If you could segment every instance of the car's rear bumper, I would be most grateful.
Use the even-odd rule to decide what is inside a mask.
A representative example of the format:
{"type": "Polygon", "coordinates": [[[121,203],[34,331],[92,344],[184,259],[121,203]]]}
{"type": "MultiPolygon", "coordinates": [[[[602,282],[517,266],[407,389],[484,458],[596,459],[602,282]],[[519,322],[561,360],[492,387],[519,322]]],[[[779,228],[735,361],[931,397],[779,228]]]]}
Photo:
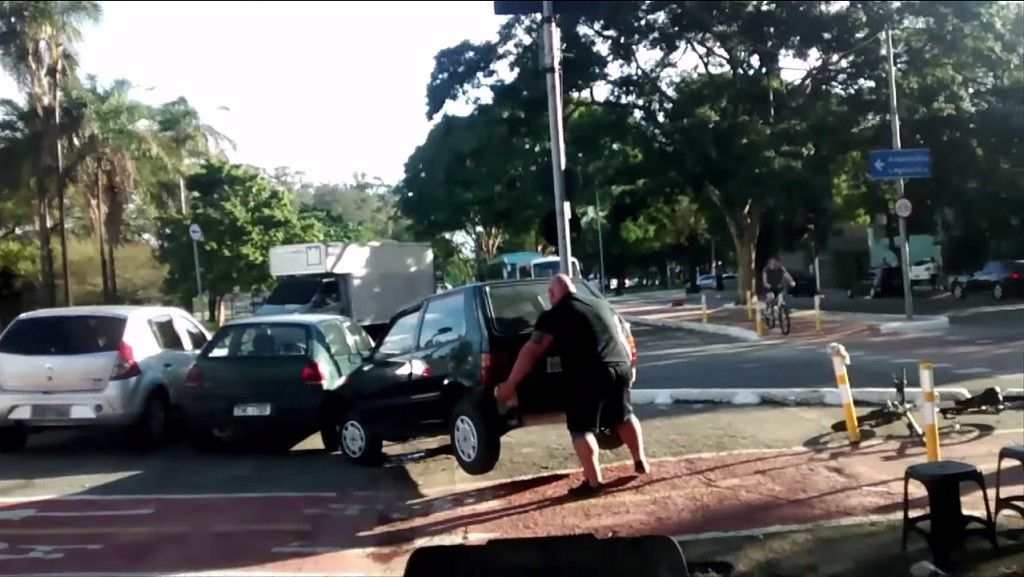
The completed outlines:
{"type": "Polygon", "coordinates": [[[78,427],[126,425],[136,421],[141,410],[142,388],[139,377],[109,382],[103,390],[95,391],[43,393],[0,390],[0,426],[19,424],[31,427],[78,427]]]}
{"type": "Polygon", "coordinates": [[[183,406],[183,416],[187,427],[191,430],[207,430],[217,428],[244,430],[262,430],[280,428],[309,427],[317,427],[319,423],[323,396],[304,396],[283,401],[252,399],[211,398],[187,401],[183,406]],[[244,404],[270,404],[270,414],[255,416],[234,416],[234,406],[244,404]]]}

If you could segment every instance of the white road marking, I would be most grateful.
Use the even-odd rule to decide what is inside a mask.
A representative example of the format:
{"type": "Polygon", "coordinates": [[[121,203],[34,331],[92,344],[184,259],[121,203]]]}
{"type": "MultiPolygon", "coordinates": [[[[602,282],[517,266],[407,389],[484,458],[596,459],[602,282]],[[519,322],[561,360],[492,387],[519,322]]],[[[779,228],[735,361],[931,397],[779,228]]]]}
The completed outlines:
{"type": "Polygon", "coordinates": [[[890,360],[891,363],[900,364],[916,364],[921,361],[918,359],[912,359],[904,358],[902,359],[894,359],[890,360]]]}
{"type": "Polygon", "coordinates": [[[975,367],[971,367],[973,368],[957,369],[951,371],[955,374],[978,374],[987,373],[993,370],[989,368],[975,367]]]}
{"type": "Polygon", "coordinates": [[[60,559],[64,557],[63,551],[68,550],[98,550],[103,548],[103,545],[96,545],[92,544],[84,545],[23,545],[11,547],[6,543],[0,541],[0,560],[23,559],[43,559],[47,560],[60,559]],[[16,549],[27,549],[26,553],[12,553],[16,549]],[[4,553],[4,551],[11,551],[11,553],[4,553]]]}
{"type": "Polygon", "coordinates": [[[68,511],[40,512],[36,509],[24,509],[0,510],[0,520],[21,520],[28,517],[81,517],[104,516],[147,515],[154,513],[154,509],[147,509],[120,510],[106,511],[68,511]]]}
{"type": "Polygon", "coordinates": [[[646,363],[642,362],[638,366],[642,368],[645,367],[660,366],[664,365],[684,363],[689,361],[689,358],[674,358],[676,359],[671,359],[646,363]]]}

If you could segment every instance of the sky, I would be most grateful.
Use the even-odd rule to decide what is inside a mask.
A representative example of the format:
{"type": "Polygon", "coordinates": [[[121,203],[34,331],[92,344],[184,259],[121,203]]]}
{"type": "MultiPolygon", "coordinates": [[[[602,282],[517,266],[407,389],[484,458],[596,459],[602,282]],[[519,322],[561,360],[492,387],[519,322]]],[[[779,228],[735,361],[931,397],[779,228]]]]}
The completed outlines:
{"type": "MultiPolygon", "coordinates": [[[[494,39],[503,17],[494,16],[491,1],[444,2],[117,2],[101,2],[104,14],[100,24],[86,26],[79,48],[79,75],[95,74],[103,85],[122,77],[134,83],[134,97],[154,105],[185,95],[206,121],[236,142],[238,150],[228,153],[232,160],[269,169],[284,166],[303,172],[312,182],[347,182],[358,171],[394,184],[402,178],[404,162],[431,128],[426,118],[426,87],[437,51],[465,40],[480,41],[494,39]]],[[[10,77],[0,71],[0,98],[18,98],[18,91],[10,77]]]]}

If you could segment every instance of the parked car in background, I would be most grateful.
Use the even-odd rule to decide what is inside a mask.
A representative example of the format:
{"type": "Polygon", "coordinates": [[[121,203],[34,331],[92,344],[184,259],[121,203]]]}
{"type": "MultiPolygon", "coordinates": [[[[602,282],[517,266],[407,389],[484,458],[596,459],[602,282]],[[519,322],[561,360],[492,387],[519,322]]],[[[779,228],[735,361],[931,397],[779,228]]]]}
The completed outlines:
{"type": "MultiPolygon", "coordinates": [[[[546,357],[518,390],[518,405],[501,415],[492,388],[507,378],[521,348],[525,344],[539,315],[550,306],[546,279],[518,281],[498,281],[466,285],[424,300],[396,314],[368,362],[350,376],[338,390],[335,406],[342,450],[348,459],[363,464],[381,463],[383,441],[403,441],[413,438],[448,433],[457,462],[465,472],[476,475],[492,470],[500,455],[501,435],[524,424],[524,417],[541,413],[565,412],[568,390],[562,379],[558,350],[549,350],[546,357]]],[[[636,348],[627,323],[618,316],[622,330],[631,347],[634,370],[636,366],[636,348]]],[[[586,283],[578,283],[578,290],[596,299],[603,298],[586,283]]]]}
{"type": "Polygon", "coordinates": [[[190,435],[199,448],[210,448],[242,437],[282,432],[309,433],[319,430],[326,449],[331,452],[337,449],[337,431],[324,412],[325,400],[363,360],[372,349],[372,342],[363,329],[346,317],[316,314],[297,314],[245,318],[230,322],[217,331],[187,373],[187,392],[183,397],[184,414],[190,435]]]}
{"type": "Polygon", "coordinates": [[[154,448],[164,440],[169,420],[178,405],[188,369],[201,347],[207,343],[210,335],[191,315],[177,308],[129,306],[97,306],[45,309],[19,315],[0,336],[0,450],[12,451],[22,449],[31,430],[50,427],[130,426],[134,428],[132,438],[144,448],[154,448]]]}
{"type": "Polygon", "coordinates": [[[990,260],[978,271],[965,277],[959,277],[950,282],[950,290],[956,298],[965,298],[970,293],[989,292],[996,300],[1001,300],[1007,296],[1024,294],[1024,259],[1006,260],[990,260]]]}
{"type": "MultiPolygon", "coordinates": [[[[703,274],[698,277],[697,286],[703,290],[716,290],[716,282],[715,275],[711,274],[703,274]]],[[[724,290],[734,290],[737,282],[735,273],[728,272],[722,274],[724,290]]]]}
{"type": "Polygon", "coordinates": [[[912,285],[916,283],[923,283],[930,284],[934,289],[938,283],[939,267],[933,258],[919,260],[914,262],[909,269],[909,278],[912,285]]]}

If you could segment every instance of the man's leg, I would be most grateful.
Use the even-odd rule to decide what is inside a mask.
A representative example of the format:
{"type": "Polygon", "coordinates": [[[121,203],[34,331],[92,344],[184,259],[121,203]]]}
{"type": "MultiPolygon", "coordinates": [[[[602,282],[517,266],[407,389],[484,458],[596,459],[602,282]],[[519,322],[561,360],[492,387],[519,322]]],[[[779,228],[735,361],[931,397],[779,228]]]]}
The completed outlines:
{"type": "Polygon", "coordinates": [[[598,447],[594,436],[591,432],[581,433],[576,433],[572,433],[573,440],[572,444],[583,470],[584,477],[591,487],[597,487],[601,485],[602,481],[598,457],[598,447]]]}
{"type": "Polygon", "coordinates": [[[622,422],[616,426],[616,431],[629,450],[633,458],[638,473],[647,473],[651,470],[644,451],[642,431],[639,421],[632,413],[622,422]]]}

